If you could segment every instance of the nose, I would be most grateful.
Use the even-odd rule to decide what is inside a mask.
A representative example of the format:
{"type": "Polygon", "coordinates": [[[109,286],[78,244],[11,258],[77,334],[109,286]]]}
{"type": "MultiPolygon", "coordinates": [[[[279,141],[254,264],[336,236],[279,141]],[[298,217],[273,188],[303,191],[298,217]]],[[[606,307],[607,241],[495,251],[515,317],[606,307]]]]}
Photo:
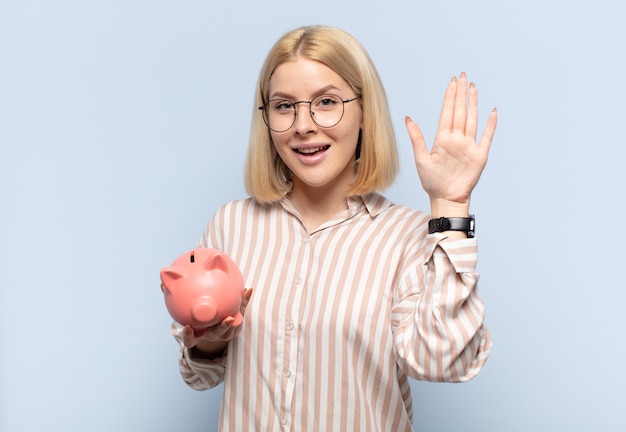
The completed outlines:
{"type": "Polygon", "coordinates": [[[301,134],[307,133],[315,130],[317,126],[312,117],[310,102],[299,102],[296,106],[296,111],[294,124],[295,132],[301,134]]]}
{"type": "Polygon", "coordinates": [[[215,323],[211,322],[216,318],[217,314],[217,309],[214,303],[209,299],[202,299],[204,300],[195,304],[192,309],[192,317],[198,322],[208,326],[215,323]]]}

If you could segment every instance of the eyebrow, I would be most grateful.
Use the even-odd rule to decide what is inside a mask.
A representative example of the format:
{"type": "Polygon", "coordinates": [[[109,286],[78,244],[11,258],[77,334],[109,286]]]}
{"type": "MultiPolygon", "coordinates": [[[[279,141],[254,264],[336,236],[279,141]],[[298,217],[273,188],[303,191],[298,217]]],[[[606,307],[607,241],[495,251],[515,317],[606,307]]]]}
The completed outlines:
{"type": "MultiPolygon", "coordinates": [[[[318,95],[326,94],[330,91],[334,90],[339,91],[343,91],[333,84],[322,87],[313,93],[313,97],[320,96],[318,95]]],[[[295,99],[291,94],[283,92],[278,91],[273,93],[269,96],[270,100],[278,98],[283,98],[287,100],[291,100],[295,99]]]]}

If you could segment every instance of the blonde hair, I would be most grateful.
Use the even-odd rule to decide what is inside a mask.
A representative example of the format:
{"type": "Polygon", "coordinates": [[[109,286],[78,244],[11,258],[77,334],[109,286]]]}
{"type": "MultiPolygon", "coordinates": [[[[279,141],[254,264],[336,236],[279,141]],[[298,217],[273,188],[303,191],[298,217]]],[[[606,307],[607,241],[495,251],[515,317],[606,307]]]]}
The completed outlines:
{"type": "Polygon", "coordinates": [[[398,171],[398,158],[396,142],[384,88],[373,62],[361,44],[347,32],[332,27],[316,26],[307,26],[290,31],[278,40],[268,54],[259,74],[248,150],[245,168],[245,187],[250,196],[260,202],[269,203],[282,199],[291,189],[291,173],[276,151],[269,131],[258,109],[269,97],[269,82],[274,71],[280,64],[295,60],[300,57],[320,62],[342,77],[360,97],[363,114],[360,142],[360,156],[356,165],[356,174],[349,195],[360,195],[384,189],[392,184],[398,171]]]}

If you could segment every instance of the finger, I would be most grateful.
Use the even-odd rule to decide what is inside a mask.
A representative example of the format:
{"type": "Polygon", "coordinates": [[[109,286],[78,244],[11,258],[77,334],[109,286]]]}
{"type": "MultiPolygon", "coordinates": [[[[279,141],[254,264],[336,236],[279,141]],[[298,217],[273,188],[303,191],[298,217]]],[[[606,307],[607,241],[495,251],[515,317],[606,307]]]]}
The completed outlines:
{"type": "Polygon", "coordinates": [[[229,323],[231,327],[235,327],[236,328],[240,327],[243,322],[244,318],[245,312],[249,303],[252,293],[252,288],[244,290],[242,302],[240,306],[239,312],[233,316],[233,320],[229,323]]]}
{"type": "Polygon", "coordinates": [[[226,318],[221,322],[219,326],[220,332],[214,335],[221,340],[228,340],[232,338],[238,334],[241,329],[241,325],[243,321],[240,317],[238,320],[235,316],[231,316],[226,318]]]}
{"type": "Polygon", "coordinates": [[[495,107],[491,112],[487,121],[487,125],[479,143],[479,147],[487,154],[489,150],[495,133],[497,122],[497,110],[495,107]]]}
{"type": "Polygon", "coordinates": [[[183,337],[183,343],[185,347],[190,348],[194,347],[197,343],[197,339],[194,333],[193,329],[190,325],[186,325],[184,328],[182,333],[183,337]]]}
{"type": "Polygon", "coordinates": [[[451,80],[447,87],[444,95],[444,99],[440,116],[438,127],[438,131],[451,131],[454,113],[454,101],[456,92],[457,82],[456,76],[451,79],[451,80]]]}
{"type": "Polygon", "coordinates": [[[220,324],[222,328],[226,331],[230,328],[235,320],[235,318],[231,316],[227,317],[220,323],[220,324]]]}
{"type": "Polygon", "coordinates": [[[405,116],[405,124],[413,147],[414,155],[416,163],[419,161],[423,161],[427,159],[429,155],[429,153],[424,139],[421,130],[417,124],[411,120],[410,116],[405,116]]]}
{"type": "Polygon", "coordinates": [[[243,299],[242,304],[245,308],[247,305],[251,297],[253,290],[252,288],[246,288],[244,291],[243,299]]]}
{"type": "Polygon", "coordinates": [[[203,330],[205,339],[213,342],[215,341],[226,340],[225,336],[230,330],[231,332],[232,324],[235,319],[232,317],[227,317],[217,324],[203,330]]]}
{"type": "Polygon", "coordinates": [[[473,141],[476,141],[478,117],[478,100],[477,91],[475,87],[474,83],[470,83],[469,88],[468,97],[468,101],[467,118],[465,128],[465,134],[467,137],[471,137],[473,141]]]}
{"type": "Polygon", "coordinates": [[[240,308],[240,312],[243,316],[248,305],[253,292],[253,288],[248,288],[244,290],[244,292],[242,302],[240,308]]]}
{"type": "Polygon", "coordinates": [[[452,126],[452,131],[457,131],[461,133],[465,133],[466,117],[467,91],[467,78],[465,72],[462,72],[458,81],[454,102],[454,110],[452,126]]]}

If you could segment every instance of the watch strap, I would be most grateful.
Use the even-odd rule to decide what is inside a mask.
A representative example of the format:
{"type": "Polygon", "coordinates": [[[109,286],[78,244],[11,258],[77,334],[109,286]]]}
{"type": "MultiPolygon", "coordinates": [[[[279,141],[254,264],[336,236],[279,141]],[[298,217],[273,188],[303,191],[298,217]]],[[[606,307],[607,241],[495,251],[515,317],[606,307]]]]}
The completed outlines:
{"type": "Polygon", "coordinates": [[[466,233],[469,238],[475,237],[475,218],[473,214],[466,218],[458,217],[443,217],[430,220],[428,226],[428,233],[430,234],[447,231],[461,231],[466,233]]]}

